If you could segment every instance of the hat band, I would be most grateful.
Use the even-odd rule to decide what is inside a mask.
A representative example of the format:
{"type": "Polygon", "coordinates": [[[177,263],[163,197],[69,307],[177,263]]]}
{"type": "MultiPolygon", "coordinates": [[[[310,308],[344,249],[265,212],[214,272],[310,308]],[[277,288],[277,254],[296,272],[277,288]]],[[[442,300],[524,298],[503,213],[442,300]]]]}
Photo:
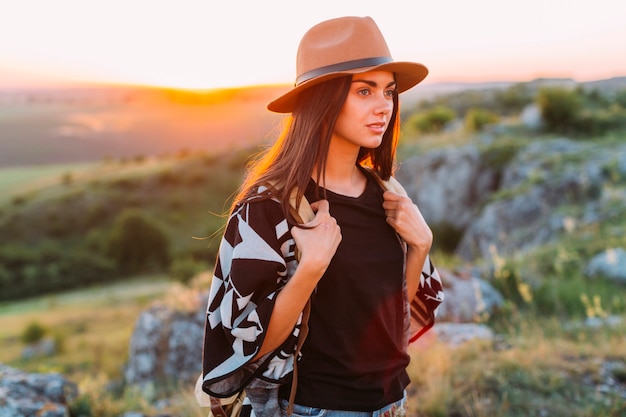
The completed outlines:
{"type": "Polygon", "coordinates": [[[374,57],[348,61],[317,68],[306,72],[297,77],[296,82],[296,86],[313,78],[330,73],[343,71],[360,68],[370,67],[392,62],[392,58],[388,57],[374,57]]]}

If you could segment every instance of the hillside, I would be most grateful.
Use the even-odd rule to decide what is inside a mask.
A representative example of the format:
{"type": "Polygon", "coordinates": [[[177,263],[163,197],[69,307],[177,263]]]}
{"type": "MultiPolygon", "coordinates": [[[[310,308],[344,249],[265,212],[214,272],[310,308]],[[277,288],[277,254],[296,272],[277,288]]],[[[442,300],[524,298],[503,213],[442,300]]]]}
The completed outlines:
{"type": "Polygon", "coordinates": [[[106,161],[88,164],[54,166],[44,169],[1,168],[0,197],[0,301],[13,299],[122,279],[138,274],[167,271],[184,279],[213,262],[219,240],[211,237],[222,227],[229,199],[239,183],[245,161],[254,150],[221,154],[196,151],[169,156],[106,161]]]}

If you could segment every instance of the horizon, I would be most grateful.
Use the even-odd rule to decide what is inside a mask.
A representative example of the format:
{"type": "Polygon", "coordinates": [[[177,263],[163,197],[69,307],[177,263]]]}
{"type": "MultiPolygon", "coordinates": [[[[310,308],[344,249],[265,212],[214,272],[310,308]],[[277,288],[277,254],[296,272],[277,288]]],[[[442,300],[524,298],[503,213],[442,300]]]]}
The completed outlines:
{"type": "MultiPolygon", "coordinates": [[[[35,83],[0,83],[0,92],[21,91],[55,91],[67,89],[141,89],[168,90],[195,93],[208,93],[232,90],[240,90],[260,88],[282,88],[289,89],[293,85],[289,83],[277,83],[238,85],[204,88],[176,87],[176,86],[100,81],[71,80],[61,81],[56,80],[48,81],[39,79],[35,83]]],[[[585,79],[581,80],[565,76],[542,76],[526,79],[516,79],[454,80],[425,80],[413,88],[413,90],[423,88],[442,86],[485,86],[503,84],[522,84],[540,81],[570,81],[578,84],[599,82],[626,78],[626,73],[606,77],[585,79]]]]}
{"type": "Polygon", "coordinates": [[[612,0],[597,0],[592,9],[583,0],[575,0],[564,6],[560,0],[527,0],[522,7],[512,7],[495,0],[478,0],[469,4],[463,1],[445,0],[436,3],[410,6],[399,0],[391,0],[384,5],[372,0],[320,1],[317,7],[300,14],[288,0],[274,0],[242,6],[229,3],[210,4],[201,0],[164,1],[159,3],[137,0],[130,3],[119,0],[84,2],[77,0],[58,0],[52,3],[24,0],[4,6],[0,37],[0,88],[94,83],[194,90],[206,90],[264,85],[287,85],[293,83],[297,45],[304,32],[321,21],[344,15],[372,16],[380,28],[396,61],[422,62],[431,70],[424,84],[449,83],[519,82],[543,78],[572,79],[579,82],[607,79],[626,75],[626,61],[614,59],[623,54],[626,27],[621,20],[626,5],[612,0]]]}

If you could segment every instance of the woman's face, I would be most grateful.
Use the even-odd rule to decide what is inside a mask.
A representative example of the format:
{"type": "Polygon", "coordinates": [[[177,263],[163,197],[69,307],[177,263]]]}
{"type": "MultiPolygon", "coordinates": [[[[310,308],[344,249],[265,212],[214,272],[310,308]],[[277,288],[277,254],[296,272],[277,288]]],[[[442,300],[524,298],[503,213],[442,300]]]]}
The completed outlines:
{"type": "Polygon", "coordinates": [[[332,140],[337,146],[340,142],[346,145],[352,145],[356,147],[375,148],[381,144],[383,135],[387,128],[393,111],[393,98],[396,93],[396,83],[392,72],[382,71],[371,71],[353,75],[350,89],[345,102],[340,112],[333,131],[332,140]]]}

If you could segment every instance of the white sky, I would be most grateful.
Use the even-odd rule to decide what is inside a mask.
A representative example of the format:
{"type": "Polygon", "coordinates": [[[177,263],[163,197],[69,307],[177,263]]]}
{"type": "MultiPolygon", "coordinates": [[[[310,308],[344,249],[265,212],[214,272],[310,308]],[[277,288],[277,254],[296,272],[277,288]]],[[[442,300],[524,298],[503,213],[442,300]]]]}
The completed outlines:
{"type": "Polygon", "coordinates": [[[323,20],[346,15],[372,16],[381,29],[395,59],[421,62],[431,70],[427,82],[456,81],[524,81],[539,77],[570,77],[582,81],[626,75],[626,2],[619,0],[528,0],[524,1],[488,0],[406,0],[332,0],[299,1],[282,0],[0,0],[0,87],[14,86],[54,79],[119,82],[195,88],[209,88],[270,83],[292,83],[295,76],[295,54],[300,38],[309,27],[323,20]]]}

